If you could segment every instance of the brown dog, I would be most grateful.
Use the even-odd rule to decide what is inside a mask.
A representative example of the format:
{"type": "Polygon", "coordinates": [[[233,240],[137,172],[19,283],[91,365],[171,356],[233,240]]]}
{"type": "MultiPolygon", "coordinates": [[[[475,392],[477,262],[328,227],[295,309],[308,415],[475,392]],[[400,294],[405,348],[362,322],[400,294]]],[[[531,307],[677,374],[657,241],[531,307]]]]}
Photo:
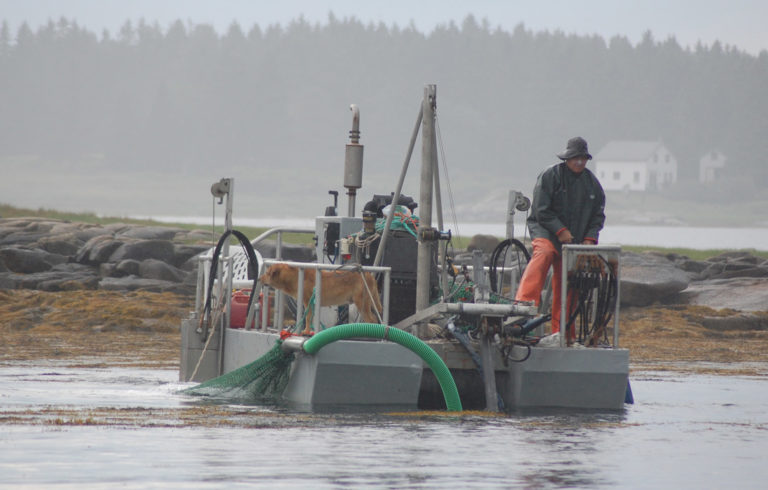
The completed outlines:
{"type": "MultiPolygon", "coordinates": [[[[329,306],[354,303],[366,323],[379,323],[378,317],[383,311],[376,282],[371,274],[366,272],[362,274],[358,271],[321,271],[321,306],[329,306]]],[[[298,268],[285,264],[273,264],[260,279],[261,283],[282,291],[298,300],[298,268]]],[[[303,290],[303,305],[307,312],[304,333],[309,335],[313,311],[307,309],[315,285],[315,270],[305,270],[303,290]]]]}

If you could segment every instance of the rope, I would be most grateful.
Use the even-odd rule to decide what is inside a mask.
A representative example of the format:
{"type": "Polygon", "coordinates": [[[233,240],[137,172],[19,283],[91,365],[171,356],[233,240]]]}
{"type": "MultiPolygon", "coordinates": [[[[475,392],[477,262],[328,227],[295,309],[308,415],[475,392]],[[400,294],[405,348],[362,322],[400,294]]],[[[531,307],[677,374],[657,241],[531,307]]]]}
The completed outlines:
{"type": "MultiPolygon", "coordinates": [[[[187,381],[194,379],[198,371],[205,354],[212,338],[213,338],[216,331],[216,326],[220,323],[221,317],[224,311],[224,302],[220,307],[216,309],[216,315],[212,318],[213,324],[213,328],[209,333],[208,338],[205,343],[201,354],[191,375],[187,381]]],[[[202,315],[199,323],[198,330],[202,329],[202,325],[204,317],[202,315]]]]}
{"type": "Polygon", "coordinates": [[[336,271],[344,269],[353,269],[359,272],[363,283],[367,292],[377,318],[380,321],[378,322],[384,324],[380,313],[376,307],[376,302],[373,294],[369,287],[365,277],[365,273],[362,268],[362,265],[358,263],[348,263],[340,266],[336,269],[336,271]]]}
{"type": "Polygon", "coordinates": [[[460,238],[460,235],[457,217],[455,209],[456,209],[448,171],[443,142],[439,123],[439,119],[436,112],[435,116],[435,120],[441,156],[449,200],[451,213],[454,227],[456,231],[455,235],[460,238]]]}

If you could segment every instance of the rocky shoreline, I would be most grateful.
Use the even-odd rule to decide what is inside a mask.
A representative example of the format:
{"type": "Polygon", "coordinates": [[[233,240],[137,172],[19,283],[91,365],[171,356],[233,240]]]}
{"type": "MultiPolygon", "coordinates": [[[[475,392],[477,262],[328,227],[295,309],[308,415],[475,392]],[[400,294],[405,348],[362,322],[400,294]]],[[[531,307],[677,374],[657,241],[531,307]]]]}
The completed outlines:
{"type": "MultiPolygon", "coordinates": [[[[0,354],[0,361],[43,359],[69,359],[77,363],[96,355],[101,362],[169,367],[178,365],[178,324],[191,311],[194,300],[197,261],[195,256],[211,247],[211,232],[170,227],[117,224],[103,226],[38,218],[0,219],[0,326],[7,348],[0,354]]],[[[709,363],[753,363],[746,373],[766,375],[768,363],[768,261],[745,252],[729,252],[700,262],[675,254],[623,252],[620,285],[622,346],[630,348],[634,368],[666,369],[678,362],[709,363]]],[[[284,256],[291,260],[313,260],[310,247],[290,246],[284,256]]],[[[274,243],[258,247],[264,257],[274,257],[274,243]]],[[[731,372],[745,373],[741,368],[731,372]]]]}
{"type": "MultiPolygon", "coordinates": [[[[189,230],[166,226],[144,226],[118,223],[104,226],[41,218],[0,219],[0,289],[28,289],[46,291],[89,290],[171,292],[190,295],[194,293],[198,262],[196,256],[212,247],[211,231],[189,230]]],[[[647,306],[655,304],[680,304],[708,306],[714,309],[731,309],[746,313],[768,311],[768,261],[746,252],[727,252],[700,262],[675,254],[623,252],[621,257],[620,298],[623,306],[647,306]]],[[[285,245],[283,256],[290,260],[306,261],[313,260],[313,251],[309,246],[285,245]]],[[[470,252],[479,244],[487,259],[498,239],[479,236],[467,247],[470,252]]],[[[257,247],[264,257],[274,257],[274,241],[257,247]]]]}
{"type": "MultiPolygon", "coordinates": [[[[118,223],[104,226],[41,218],[0,219],[0,289],[29,289],[45,291],[91,290],[172,292],[182,294],[194,294],[197,266],[196,256],[212,247],[213,240],[210,231],[188,230],[166,226],[144,226],[118,223]]],[[[718,309],[728,308],[745,312],[768,311],[768,260],[743,252],[728,252],[699,262],[676,254],[622,252],[621,260],[620,297],[623,306],[648,306],[656,303],[702,305],[718,309]]],[[[284,245],[283,256],[290,260],[313,261],[312,248],[298,245],[284,245]]],[[[486,259],[498,241],[492,237],[473,240],[467,250],[472,251],[474,243],[481,243],[486,259]]],[[[257,247],[264,257],[274,257],[274,241],[257,247]]]]}
{"type": "MultiPolygon", "coordinates": [[[[45,291],[92,290],[170,292],[194,295],[198,262],[196,256],[212,247],[211,231],[191,230],[162,226],[146,226],[118,223],[104,226],[40,218],[16,218],[12,219],[0,219],[0,289],[28,289],[45,291]]],[[[312,252],[307,247],[284,245],[284,256],[292,260],[309,260],[312,252]]],[[[274,256],[274,242],[268,242],[259,249],[267,257],[274,256]]]]}

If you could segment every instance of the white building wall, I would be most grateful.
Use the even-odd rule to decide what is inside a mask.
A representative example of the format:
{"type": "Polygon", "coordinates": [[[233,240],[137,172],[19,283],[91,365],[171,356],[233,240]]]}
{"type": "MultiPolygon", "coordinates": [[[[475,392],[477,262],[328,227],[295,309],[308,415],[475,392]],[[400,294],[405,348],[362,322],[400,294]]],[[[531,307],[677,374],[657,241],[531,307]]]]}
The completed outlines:
{"type": "Polygon", "coordinates": [[[596,174],[604,190],[624,190],[641,191],[646,190],[648,182],[648,175],[647,164],[643,162],[617,162],[603,161],[596,164],[596,174]]]}
{"type": "Polygon", "coordinates": [[[699,166],[700,173],[699,174],[699,180],[703,183],[709,183],[717,181],[721,175],[722,170],[725,166],[726,158],[721,152],[711,152],[700,159],[699,166]]]}
{"type": "Polygon", "coordinates": [[[649,176],[647,190],[654,190],[666,188],[677,181],[677,161],[665,147],[661,146],[652,154],[648,161],[648,171],[654,175],[649,176]]]}

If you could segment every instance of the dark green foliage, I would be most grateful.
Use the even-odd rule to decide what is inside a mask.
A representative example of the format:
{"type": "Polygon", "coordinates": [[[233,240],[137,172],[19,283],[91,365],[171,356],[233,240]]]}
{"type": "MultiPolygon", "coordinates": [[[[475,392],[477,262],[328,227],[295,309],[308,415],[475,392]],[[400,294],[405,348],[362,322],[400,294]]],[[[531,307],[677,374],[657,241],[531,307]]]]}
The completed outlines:
{"type": "Polygon", "coordinates": [[[451,164],[480,165],[489,172],[531,179],[546,163],[552,163],[567,138],[579,133],[588,139],[594,152],[614,139],[662,140],[679,159],[681,179],[695,179],[699,157],[715,148],[726,154],[739,198],[750,198],[768,182],[764,155],[768,154],[768,96],[768,52],[754,57],[727,45],[682,47],[672,38],[657,42],[649,33],[636,47],[620,36],[612,39],[530,31],[520,25],[509,33],[467,17],[460,27],[451,22],[426,35],[411,28],[388,27],[330,16],[326,25],[312,25],[300,19],[284,26],[242,28],[236,24],[220,36],[208,25],[126,23],[118,33],[94,34],[65,19],[51,23],[34,32],[24,24],[13,34],[5,26],[0,37],[0,156],[34,154],[56,160],[76,159],[83,155],[100,155],[109,169],[162,169],[186,175],[205,173],[213,164],[239,165],[249,169],[262,164],[293,171],[312,163],[313,169],[338,172],[338,163],[325,155],[339,155],[348,122],[346,108],[352,101],[363,106],[364,135],[384,142],[370,152],[379,159],[375,164],[400,165],[424,82],[438,84],[442,130],[450,143],[451,164]]]}

